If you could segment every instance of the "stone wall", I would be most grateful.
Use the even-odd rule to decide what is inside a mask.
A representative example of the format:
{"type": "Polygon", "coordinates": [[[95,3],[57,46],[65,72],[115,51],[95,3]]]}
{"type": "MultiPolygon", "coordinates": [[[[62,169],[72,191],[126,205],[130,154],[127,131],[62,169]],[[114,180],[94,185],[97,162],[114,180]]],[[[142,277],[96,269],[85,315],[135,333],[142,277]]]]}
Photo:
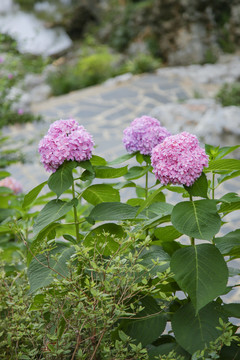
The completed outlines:
{"type": "Polygon", "coordinates": [[[113,15],[112,22],[105,25],[106,32],[102,31],[103,36],[103,40],[110,40],[122,34],[122,42],[126,41],[126,49],[122,49],[130,52],[144,49],[144,44],[154,42],[155,50],[163,60],[167,61],[169,65],[182,65],[195,63],[214,62],[220,53],[225,52],[232,52],[238,49],[240,45],[240,0],[161,0],[136,1],[115,1],[115,8],[119,6],[119,11],[115,13],[109,4],[113,1],[99,1],[100,7],[104,8],[105,12],[113,11],[113,15]]]}

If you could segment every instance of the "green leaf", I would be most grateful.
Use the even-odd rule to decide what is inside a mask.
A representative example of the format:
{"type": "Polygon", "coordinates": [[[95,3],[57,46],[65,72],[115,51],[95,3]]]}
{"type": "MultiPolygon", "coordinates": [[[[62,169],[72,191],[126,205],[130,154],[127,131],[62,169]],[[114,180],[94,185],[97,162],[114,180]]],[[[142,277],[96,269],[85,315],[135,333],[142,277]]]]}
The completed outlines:
{"type": "Polygon", "coordinates": [[[40,193],[42,189],[47,183],[47,181],[45,181],[34,188],[28,193],[25,195],[22,207],[25,208],[33,203],[33,202],[37,197],[39,193],[40,193]]]}
{"type": "MultiPolygon", "coordinates": [[[[150,346],[148,352],[149,360],[155,360],[159,358],[159,355],[169,355],[170,351],[171,353],[173,350],[177,357],[179,355],[183,356],[183,359],[185,360],[189,360],[191,359],[191,355],[188,353],[175,342],[174,339],[170,341],[172,342],[164,342],[161,344],[157,346],[150,346]]],[[[165,339],[165,336],[167,337],[167,335],[165,335],[160,337],[165,341],[167,341],[167,339],[165,339]]],[[[172,357],[171,360],[174,360],[172,357]]]]}
{"type": "Polygon", "coordinates": [[[0,234],[12,233],[13,231],[12,229],[11,231],[11,227],[7,225],[0,225],[0,234]]]}
{"type": "Polygon", "coordinates": [[[9,217],[14,216],[15,214],[15,210],[13,209],[0,208],[0,222],[8,218],[9,217]]]}
{"type": "Polygon", "coordinates": [[[152,203],[153,203],[156,196],[162,191],[164,187],[160,187],[160,188],[151,193],[150,197],[149,195],[148,197],[140,207],[137,213],[137,216],[141,212],[152,203]]]}
{"type": "Polygon", "coordinates": [[[233,171],[229,173],[228,171],[227,173],[222,175],[219,177],[218,176],[217,182],[218,180],[218,184],[220,184],[226,181],[236,177],[240,176],[240,170],[238,171],[233,171]]]}
{"type": "Polygon", "coordinates": [[[136,154],[136,159],[139,164],[142,164],[144,160],[144,156],[138,151],[136,154]]]}
{"type": "Polygon", "coordinates": [[[228,193],[226,194],[219,199],[219,201],[226,203],[239,202],[240,200],[240,198],[237,193],[228,193]]]}
{"type": "Polygon", "coordinates": [[[158,197],[158,195],[154,198],[153,202],[154,201],[147,209],[148,210],[152,212],[157,215],[170,215],[172,213],[173,205],[168,203],[162,202],[155,202],[154,200],[158,197]]]}
{"type": "Polygon", "coordinates": [[[218,237],[214,239],[216,246],[223,255],[231,255],[231,253],[232,251],[237,249],[240,250],[240,229],[238,229],[236,230],[231,232],[222,237],[218,237]]]}
{"type": "Polygon", "coordinates": [[[66,263],[75,252],[74,247],[70,247],[62,245],[58,245],[55,249],[51,250],[48,254],[44,254],[38,255],[32,260],[30,264],[27,272],[30,285],[30,289],[29,293],[31,294],[40,288],[44,287],[50,284],[56,276],[60,279],[63,277],[69,277],[69,271],[66,263]],[[57,255],[59,254],[57,261],[52,257],[57,255]]]}
{"type": "Polygon", "coordinates": [[[219,212],[226,213],[226,214],[240,209],[240,201],[235,201],[235,200],[231,203],[223,203],[220,207],[219,212]]]}
{"type": "Polygon", "coordinates": [[[152,297],[148,296],[141,300],[141,305],[144,306],[144,310],[137,314],[137,318],[135,321],[134,319],[130,320],[124,324],[123,331],[129,336],[135,340],[136,344],[141,343],[144,348],[147,344],[151,344],[154,341],[161,335],[165,328],[166,324],[166,319],[164,315],[156,301],[152,297]]]}
{"type": "Polygon", "coordinates": [[[91,172],[92,171],[85,170],[82,174],[80,178],[82,181],[92,181],[95,177],[95,173],[91,172]]]}
{"type": "Polygon", "coordinates": [[[0,179],[1,179],[11,176],[11,174],[9,172],[5,171],[0,171],[0,179]]]}
{"type": "Polygon", "coordinates": [[[112,223],[106,223],[95,228],[88,233],[85,238],[83,242],[83,244],[87,247],[92,247],[97,249],[98,253],[105,255],[103,256],[108,256],[116,252],[119,247],[119,245],[115,240],[114,242],[114,237],[118,239],[124,238],[125,234],[125,233],[122,227],[119,225],[112,223]]]}
{"type": "Polygon", "coordinates": [[[144,200],[139,198],[130,198],[132,199],[128,199],[126,203],[132,206],[140,206],[144,200]]]}
{"type": "MultiPolygon", "coordinates": [[[[4,186],[0,186],[0,194],[13,194],[13,190],[9,188],[4,186]]],[[[2,198],[1,201],[2,203],[2,198]]]]}
{"type": "Polygon", "coordinates": [[[171,270],[174,274],[174,278],[178,284],[181,290],[188,293],[197,312],[207,304],[217,297],[223,294],[226,289],[228,278],[228,269],[223,257],[217,248],[211,244],[200,244],[200,245],[181,248],[174,253],[171,260],[171,270]]]}
{"type": "Polygon", "coordinates": [[[108,162],[109,165],[115,165],[120,164],[134,157],[136,153],[131,153],[133,154],[127,154],[123,155],[112,161],[108,162]]]}
{"type": "Polygon", "coordinates": [[[82,192],[82,197],[88,202],[94,205],[96,205],[102,202],[116,202],[120,201],[120,195],[118,190],[114,189],[111,185],[103,184],[95,184],[97,185],[92,185],[85,189],[83,193],[82,192]]]}
{"type": "Polygon", "coordinates": [[[120,168],[114,168],[106,166],[100,166],[94,168],[95,172],[95,177],[98,178],[104,179],[107,178],[107,179],[116,178],[120,177],[126,174],[128,170],[127,171],[128,166],[127,166],[120,168]]]}
{"type": "MultiPolygon", "coordinates": [[[[118,202],[104,202],[106,203],[101,203],[95,206],[91,212],[89,216],[90,220],[92,218],[93,220],[98,221],[104,221],[108,220],[113,221],[117,220],[118,221],[135,219],[138,208],[139,207],[133,207],[127,204],[122,203],[118,202]]],[[[137,219],[141,218],[145,218],[142,216],[137,219]]]]}
{"type": "Polygon", "coordinates": [[[132,180],[137,179],[141,177],[147,173],[150,169],[151,168],[150,166],[146,167],[135,166],[130,168],[125,176],[124,176],[126,180],[132,180]]]}
{"type": "Polygon", "coordinates": [[[233,317],[240,318],[240,303],[229,303],[227,304],[223,304],[223,306],[222,306],[224,311],[228,316],[233,317]]]}
{"type": "Polygon", "coordinates": [[[185,191],[184,187],[179,186],[167,185],[165,187],[167,190],[181,194],[182,194],[186,193],[186,189],[185,191]]]}
{"type": "Polygon", "coordinates": [[[170,260],[170,256],[159,246],[154,245],[147,249],[144,249],[140,256],[139,255],[140,264],[146,268],[147,269],[146,276],[147,277],[151,276],[152,277],[156,276],[158,272],[159,273],[165,271],[169,266],[170,260]]]}
{"type": "Polygon", "coordinates": [[[41,231],[38,234],[33,241],[30,246],[30,250],[27,255],[27,265],[28,267],[34,255],[38,254],[39,250],[41,247],[42,242],[46,239],[51,232],[54,231],[59,224],[57,223],[51,223],[51,224],[47,226],[41,231]]]}
{"type": "Polygon", "coordinates": [[[235,341],[232,341],[230,346],[223,346],[220,353],[220,360],[231,360],[229,359],[236,360],[240,360],[240,347],[238,346],[239,342],[235,341]]]}
{"type": "Polygon", "coordinates": [[[234,151],[240,147],[240,145],[234,145],[236,146],[231,146],[223,147],[219,149],[217,155],[215,159],[220,159],[224,157],[230,153],[234,151]]]}
{"type": "Polygon", "coordinates": [[[166,222],[170,222],[171,220],[170,214],[165,216],[159,215],[145,222],[144,221],[143,228],[141,229],[145,230],[149,229],[154,227],[154,228],[159,225],[166,222]]]}
{"type": "Polygon", "coordinates": [[[118,190],[129,187],[136,187],[136,184],[134,182],[130,181],[123,181],[125,182],[121,182],[114,184],[113,183],[113,187],[118,190]]]}
{"type": "Polygon", "coordinates": [[[99,156],[95,155],[92,155],[91,159],[90,160],[90,161],[93,167],[94,166],[105,166],[107,163],[107,161],[103,158],[99,156]]]}
{"type": "Polygon", "coordinates": [[[164,227],[158,227],[154,232],[155,237],[159,239],[162,242],[167,242],[172,241],[182,236],[182,235],[183,234],[178,231],[172,226],[166,226],[164,227]]]}
{"type": "Polygon", "coordinates": [[[203,350],[211,341],[215,341],[221,334],[220,330],[216,329],[219,325],[219,318],[222,318],[224,322],[227,320],[226,316],[222,313],[220,305],[215,303],[211,303],[207,305],[199,311],[198,315],[195,316],[195,310],[192,304],[188,303],[175,312],[172,319],[172,326],[177,342],[187,351],[192,354],[198,350],[203,350]]]}
{"type": "Polygon", "coordinates": [[[41,311],[45,300],[46,295],[44,294],[36,294],[34,298],[28,310],[29,311],[41,311]]]}
{"type": "Polygon", "coordinates": [[[52,200],[44,206],[44,207],[40,212],[36,219],[33,227],[33,231],[34,235],[36,235],[51,223],[52,223],[59,219],[72,209],[72,207],[77,205],[77,199],[72,200],[68,202],[59,200],[52,200]]]}
{"type": "Polygon", "coordinates": [[[85,161],[78,162],[77,165],[78,166],[82,167],[83,169],[87,170],[92,173],[94,173],[94,170],[92,164],[89,160],[85,160],[85,161]]]}
{"type": "Polygon", "coordinates": [[[56,193],[58,199],[61,194],[72,186],[73,182],[73,178],[72,171],[78,164],[77,162],[73,161],[66,161],[49,177],[48,182],[49,189],[56,193]]]}
{"type": "Polygon", "coordinates": [[[217,171],[228,170],[226,171],[240,170],[240,160],[234,159],[222,159],[220,160],[213,160],[209,162],[209,167],[204,170],[206,172],[213,171],[217,171]]]}
{"type": "Polygon", "coordinates": [[[184,187],[191,196],[199,196],[205,198],[209,197],[208,196],[207,194],[208,190],[208,183],[206,175],[203,172],[202,175],[195,181],[193,185],[188,187],[186,186],[184,186],[184,187]]]}
{"type": "Polygon", "coordinates": [[[216,205],[216,201],[212,200],[199,200],[197,201],[189,201],[181,202],[174,206],[171,217],[172,223],[175,228],[180,232],[194,238],[207,240],[211,240],[214,235],[218,232],[221,226],[221,219],[217,212],[216,205]]]}

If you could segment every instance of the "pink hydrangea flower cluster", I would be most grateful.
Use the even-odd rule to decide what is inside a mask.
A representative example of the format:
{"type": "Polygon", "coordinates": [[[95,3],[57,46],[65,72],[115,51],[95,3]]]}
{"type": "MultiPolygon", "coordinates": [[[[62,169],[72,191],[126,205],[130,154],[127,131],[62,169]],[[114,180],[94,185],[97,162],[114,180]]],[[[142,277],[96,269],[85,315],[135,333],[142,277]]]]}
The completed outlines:
{"type": "Polygon", "coordinates": [[[79,162],[87,160],[91,158],[94,145],[91,135],[86,131],[84,127],[79,125],[77,121],[73,119],[68,119],[66,120],[58,120],[53,123],[50,127],[47,134],[39,143],[39,152],[41,156],[41,161],[47,171],[55,172],[62,163],[66,160],[70,161],[70,160],[79,162]]]}
{"type": "Polygon", "coordinates": [[[127,152],[132,153],[138,151],[142,154],[146,155],[150,155],[152,150],[156,145],[161,143],[166,137],[171,135],[167,130],[167,129],[161,126],[160,122],[156,119],[149,116],[143,116],[134,120],[133,120],[130,126],[126,128],[123,132],[124,135],[123,140],[123,144],[125,145],[127,152]]]}
{"type": "Polygon", "coordinates": [[[182,133],[168,137],[160,144],[155,147],[152,151],[152,156],[151,158],[152,164],[156,178],[159,179],[162,184],[166,185],[170,183],[173,184],[180,184],[188,186],[191,186],[201,174],[204,167],[208,166],[208,157],[203,149],[199,145],[197,137],[187,132],[182,132],[182,133]]]}
{"type": "Polygon", "coordinates": [[[21,193],[23,191],[22,186],[15,178],[11,177],[6,177],[0,181],[0,186],[2,187],[6,187],[12,190],[14,193],[15,194],[21,193]]]}

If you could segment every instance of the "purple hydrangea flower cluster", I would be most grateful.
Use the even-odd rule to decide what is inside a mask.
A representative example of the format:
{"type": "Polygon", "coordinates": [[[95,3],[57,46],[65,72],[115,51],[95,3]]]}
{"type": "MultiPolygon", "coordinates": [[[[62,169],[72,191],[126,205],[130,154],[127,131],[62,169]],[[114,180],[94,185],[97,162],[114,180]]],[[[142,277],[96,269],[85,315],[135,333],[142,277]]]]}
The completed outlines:
{"type": "Polygon", "coordinates": [[[13,194],[17,194],[22,192],[22,186],[15,178],[11,177],[6,177],[0,181],[0,186],[2,187],[6,187],[10,189],[15,193],[13,194]]]}
{"type": "Polygon", "coordinates": [[[77,121],[73,119],[68,119],[66,120],[59,120],[54,122],[50,127],[47,134],[39,143],[39,152],[41,156],[41,161],[47,171],[55,172],[62,163],[66,160],[70,161],[70,160],[79,162],[87,160],[91,158],[94,145],[91,135],[86,131],[84,127],[79,125],[77,121]]]}
{"type": "Polygon", "coordinates": [[[166,185],[170,183],[173,184],[180,184],[188,186],[191,186],[201,174],[204,167],[208,166],[208,157],[203,149],[199,145],[197,137],[187,132],[182,132],[182,133],[168,137],[160,144],[155,147],[152,151],[152,159],[151,157],[152,164],[156,178],[159,179],[162,184],[166,185]]]}
{"type": "Polygon", "coordinates": [[[123,144],[125,145],[127,152],[132,153],[138,151],[142,154],[146,155],[150,155],[152,150],[156,145],[161,143],[166,137],[171,135],[166,128],[162,127],[158,120],[149,116],[143,116],[134,120],[133,120],[130,126],[126,128],[123,132],[124,135],[123,140],[123,144]]]}

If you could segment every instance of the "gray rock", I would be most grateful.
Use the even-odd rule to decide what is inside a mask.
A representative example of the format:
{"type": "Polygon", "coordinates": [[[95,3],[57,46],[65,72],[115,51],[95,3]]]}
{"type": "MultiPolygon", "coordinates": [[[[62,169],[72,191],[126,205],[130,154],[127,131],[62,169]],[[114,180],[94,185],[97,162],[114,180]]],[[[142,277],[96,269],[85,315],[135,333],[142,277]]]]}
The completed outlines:
{"type": "Polygon", "coordinates": [[[182,104],[164,104],[159,106],[152,110],[151,115],[159,120],[163,126],[165,126],[172,134],[176,134],[185,131],[195,134],[203,142],[217,146],[221,144],[228,145],[232,145],[239,142],[240,138],[240,108],[234,106],[226,107],[222,107],[213,100],[209,99],[191,99],[182,104]]]}

